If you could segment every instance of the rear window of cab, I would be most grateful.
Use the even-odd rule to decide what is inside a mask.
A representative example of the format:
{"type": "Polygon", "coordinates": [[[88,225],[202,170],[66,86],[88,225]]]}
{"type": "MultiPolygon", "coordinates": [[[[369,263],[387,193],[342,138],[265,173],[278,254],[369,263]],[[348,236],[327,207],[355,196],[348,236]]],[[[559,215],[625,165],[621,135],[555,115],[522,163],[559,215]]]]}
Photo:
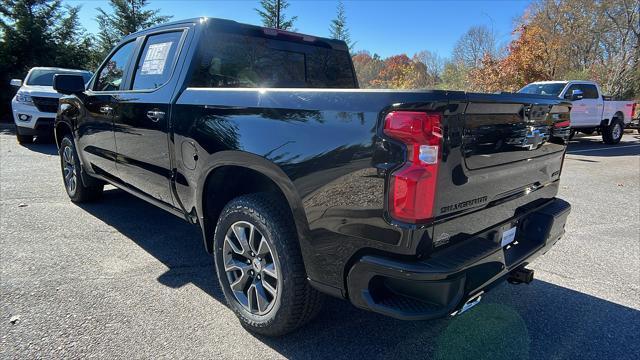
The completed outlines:
{"type": "Polygon", "coordinates": [[[189,81],[189,87],[220,88],[356,88],[356,81],[348,51],[334,49],[329,46],[317,46],[294,41],[283,40],[253,31],[239,32],[227,32],[216,29],[208,29],[203,36],[196,59],[196,67],[189,81]]]}

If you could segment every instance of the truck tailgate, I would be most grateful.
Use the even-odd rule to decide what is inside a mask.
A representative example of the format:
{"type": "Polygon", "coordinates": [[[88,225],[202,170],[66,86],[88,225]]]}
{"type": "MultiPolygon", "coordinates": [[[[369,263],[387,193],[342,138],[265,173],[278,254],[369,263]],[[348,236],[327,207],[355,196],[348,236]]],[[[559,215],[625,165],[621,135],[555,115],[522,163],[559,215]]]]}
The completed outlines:
{"type": "Polygon", "coordinates": [[[557,194],[557,182],[559,178],[566,146],[563,140],[554,136],[554,127],[569,120],[570,105],[551,98],[518,94],[477,94],[469,93],[464,113],[448,120],[441,169],[438,175],[435,215],[434,241],[465,238],[512,217],[522,209],[551,199],[557,194]],[[464,222],[464,226],[456,225],[455,217],[464,222]],[[455,229],[465,229],[465,234],[457,234],[455,229]],[[461,216],[472,212],[474,216],[461,216]]]}

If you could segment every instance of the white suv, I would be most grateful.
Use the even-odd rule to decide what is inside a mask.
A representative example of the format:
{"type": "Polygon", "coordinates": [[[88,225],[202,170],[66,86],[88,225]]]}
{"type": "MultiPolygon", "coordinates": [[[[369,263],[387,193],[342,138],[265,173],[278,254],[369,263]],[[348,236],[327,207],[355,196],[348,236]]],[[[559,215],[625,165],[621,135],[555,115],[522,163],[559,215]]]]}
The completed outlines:
{"type": "Polygon", "coordinates": [[[11,85],[20,88],[11,103],[13,116],[16,127],[16,135],[19,143],[31,143],[34,136],[43,136],[48,137],[52,136],[53,125],[57,111],[58,105],[58,100],[60,96],[53,88],[53,78],[55,74],[74,74],[83,76],[85,83],[89,81],[92,75],[90,71],[45,67],[33,67],[26,76],[24,83],[21,79],[15,79],[11,80],[11,85]]]}

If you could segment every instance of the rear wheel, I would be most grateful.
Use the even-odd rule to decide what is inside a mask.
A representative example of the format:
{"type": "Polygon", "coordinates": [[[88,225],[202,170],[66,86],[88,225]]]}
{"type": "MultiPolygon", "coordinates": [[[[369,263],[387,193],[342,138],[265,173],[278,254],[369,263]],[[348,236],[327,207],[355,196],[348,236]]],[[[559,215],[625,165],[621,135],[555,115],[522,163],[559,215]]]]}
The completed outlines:
{"type": "Polygon", "coordinates": [[[615,116],[612,120],[610,125],[603,128],[602,134],[604,142],[608,144],[617,144],[621,141],[623,134],[624,130],[624,126],[622,121],[615,116]]]}
{"type": "Polygon", "coordinates": [[[74,202],[79,203],[93,201],[97,199],[102,195],[103,189],[103,184],[87,186],[83,183],[81,175],[83,171],[81,167],[72,137],[69,135],[65,135],[61,142],[59,150],[62,174],[66,191],[70,199],[74,202]]]}
{"type": "Polygon", "coordinates": [[[313,318],[321,307],[322,295],[310,286],[307,280],[298,241],[297,233],[288,209],[283,202],[274,196],[264,193],[258,193],[238,197],[227,204],[219,217],[214,236],[214,252],[217,274],[228,304],[240,320],[242,325],[250,331],[270,336],[278,336],[293,331],[313,318]]]}

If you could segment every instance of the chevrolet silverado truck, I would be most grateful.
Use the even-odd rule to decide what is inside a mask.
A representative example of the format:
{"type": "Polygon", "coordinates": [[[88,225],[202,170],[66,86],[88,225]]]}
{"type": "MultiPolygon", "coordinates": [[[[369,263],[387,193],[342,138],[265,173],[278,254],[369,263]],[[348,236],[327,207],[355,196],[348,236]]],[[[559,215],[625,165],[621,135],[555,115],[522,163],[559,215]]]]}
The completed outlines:
{"type": "Polygon", "coordinates": [[[20,79],[12,79],[10,83],[13,86],[19,88],[11,103],[13,117],[16,128],[16,136],[17,140],[20,144],[31,143],[34,136],[48,137],[50,140],[53,136],[53,127],[58,107],[58,100],[61,95],[52,88],[54,74],[74,74],[82,76],[86,83],[91,78],[92,74],[88,71],[61,68],[41,67],[34,67],[28,73],[24,82],[20,79]]]}
{"type": "Polygon", "coordinates": [[[360,90],[345,42],[208,18],[169,23],[129,35],[107,57],[85,90],[81,76],[56,75],[55,88],[66,96],[61,97],[55,130],[65,188],[72,202],[97,200],[108,182],[201,228],[205,250],[213,255],[216,273],[229,306],[244,326],[254,332],[274,336],[290,332],[310,320],[319,311],[324,293],[349,300],[354,306],[401,319],[426,320],[458,314],[477,304],[483,293],[503,281],[529,283],[534,273],[524,267],[555,244],[562,236],[571,205],[556,197],[570,126],[570,104],[561,99],[525,94],[485,94],[448,91],[360,90]]]}
{"type": "Polygon", "coordinates": [[[618,144],[622,138],[625,129],[632,121],[635,105],[633,101],[616,101],[607,96],[602,95],[599,85],[592,81],[573,80],[569,81],[551,81],[535,82],[527,85],[521,89],[519,93],[546,95],[565,99],[572,102],[571,113],[571,137],[578,131],[590,135],[597,131],[601,133],[604,142],[608,144],[618,144]]]}

